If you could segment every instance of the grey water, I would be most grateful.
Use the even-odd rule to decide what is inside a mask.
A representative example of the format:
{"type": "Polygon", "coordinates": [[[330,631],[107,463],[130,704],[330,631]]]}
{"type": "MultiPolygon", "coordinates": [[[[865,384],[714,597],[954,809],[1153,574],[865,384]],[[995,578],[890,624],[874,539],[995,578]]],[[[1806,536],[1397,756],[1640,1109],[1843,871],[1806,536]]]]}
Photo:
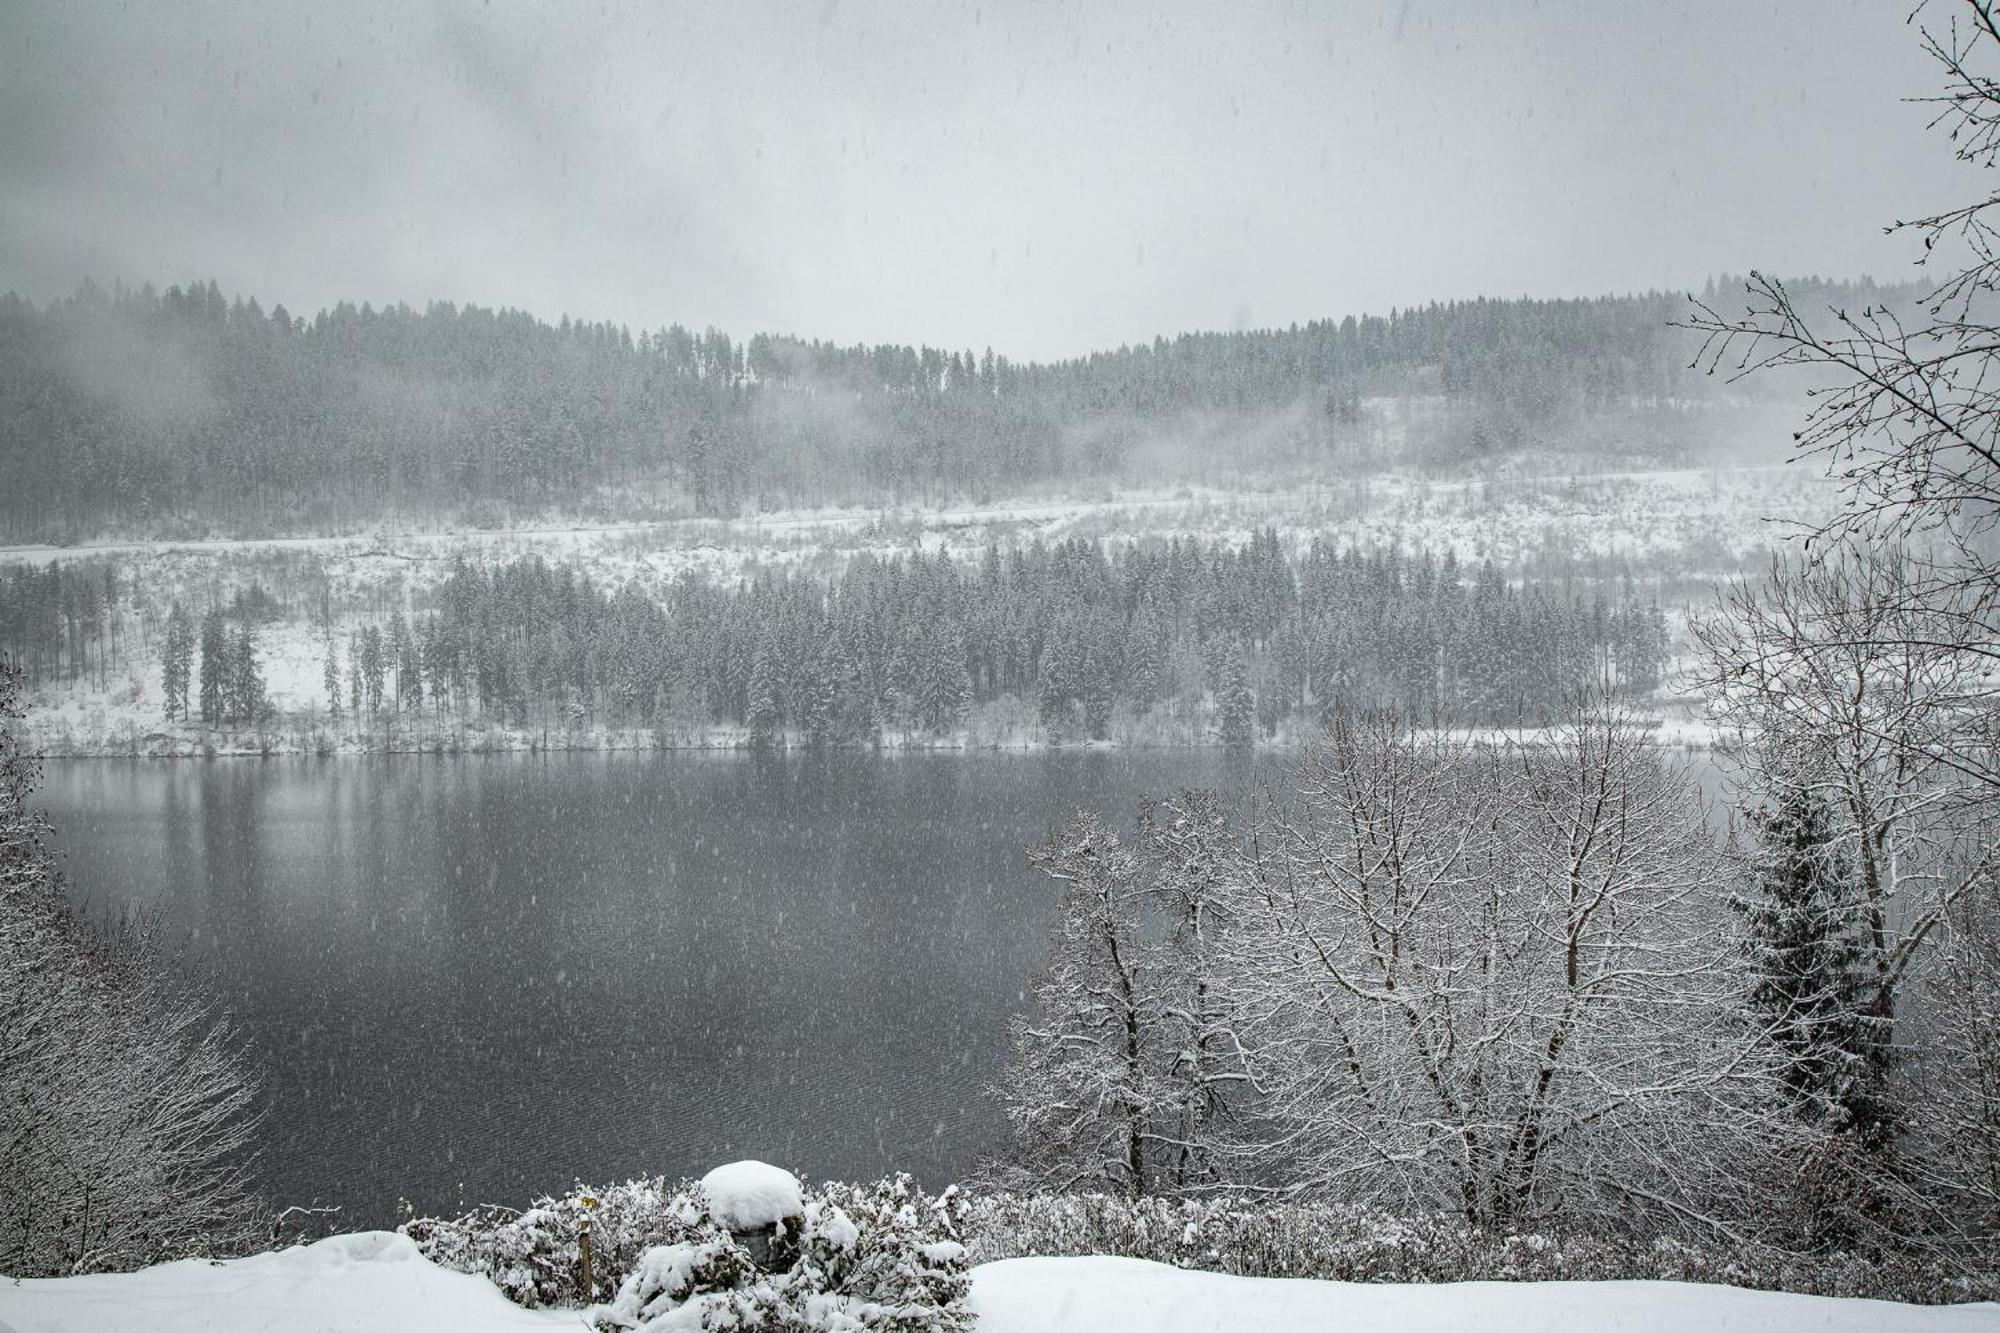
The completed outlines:
{"type": "Polygon", "coordinates": [[[154,911],[241,1019],[266,1082],[260,1181],[274,1204],[338,1203],[343,1228],[393,1223],[401,1198],[425,1214],[488,1201],[517,1206],[575,1183],[700,1173],[720,1161],[759,1156],[818,1178],[869,1179],[904,1170],[934,1188],[961,1177],[1005,1127],[985,1089],[1003,1069],[1007,1023],[1045,959],[1059,896],[1025,861],[1023,850],[1080,806],[1129,826],[1141,799],[1191,786],[1231,787],[1272,762],[1205,751],[1127,751],[1017,755],[588,755],[48,763],[40,801],[55,821],[72,895],[94,912],[154,911]]]}

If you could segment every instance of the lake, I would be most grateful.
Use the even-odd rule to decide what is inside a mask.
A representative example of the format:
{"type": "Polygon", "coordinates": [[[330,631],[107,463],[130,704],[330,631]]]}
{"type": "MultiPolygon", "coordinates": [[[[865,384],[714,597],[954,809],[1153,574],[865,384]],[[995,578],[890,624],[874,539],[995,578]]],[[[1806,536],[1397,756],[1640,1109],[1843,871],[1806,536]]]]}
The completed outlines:
{"type": "Polygon", "coordinates": [[[1005,1125],[985,1091],[1004,1061],[1006,1024],[1044,960],[1059,894],[1025,864],[1023,850],[1079,806],[1130,824],[1142,796],[1243,781],[1246,764],[1217,752],[1124,750],[1023,755],[683,754],[49,762],[40,801],[56,820],[72,894],[95,911],[157,909],[244,1022],[268,1081],[262,1181],[274,1203],[339,1203],[343,1228],[393,1222],[399,1196],[427,1213],[485,1201],[524,1205],[534,1194],[640,1174],[699,1174],[720,1161],[759,1156],[822,1178],[872,1178],[905,1169],[933,1188],[961,1176],[1005,1125]]]}

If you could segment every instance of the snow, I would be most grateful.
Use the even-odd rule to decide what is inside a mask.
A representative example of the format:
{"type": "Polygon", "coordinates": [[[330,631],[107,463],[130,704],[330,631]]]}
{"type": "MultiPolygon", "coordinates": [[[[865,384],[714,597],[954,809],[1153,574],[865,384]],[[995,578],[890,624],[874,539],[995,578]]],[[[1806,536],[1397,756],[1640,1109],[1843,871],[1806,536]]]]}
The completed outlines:
{"type": "Polygon", "coordinates": [[[715,1220],[732,1231],[750,1231],[803,1215],[804,1208],[800,1181],[788,1171],[753,1159],[727,1164],[712,1169],[700,1182],[715,1220]]]}
{"type": "Polygon", "coordinates": [[[577,1328],[576,1311],[529,1311],[513,1305],[488,1281],[442,1269],[421,1256],[410,1239],[388,1232],[362,1232],[228,1262],[186,1260],[127,1274],[0,1282],[0,1333],[346,1333],[436,1333],[440,1330],[486,1333],[577,1328]]]}
{"type": "MultiPolygon", "coordinates": [[[[2000,1304],[1925,1307],[1747,1291],[1729,1287],[1657,1282],[1480,1283],[1398,1286],[1231,1277],[1118,1258],[1035,1259],[1003,1261],[974,1268],[971,1301],[980,1333],[1192,1333],[1196,1330],[1256,1329],[1271,1333],[1337,1330],[1348,1333],[1586,1333],[1786,1333],[1991,1333],[2000,1326],[2000,1304]]],[[[229,1262],[179,1261],[133,1274],[0,1282],[0,1333],[438,1333],[508,1333],[581,1327],[576,1310],[528,1311],[512,1306],[487,1281],[444,1270],[424,1259],[409,1240],[392,1233],[368,1231],[229,1262]]],[[[761,1171],[743,1173],[771,1185],[773,1167],[761,1171]]]]}
{"type": "Polygon", "coordinates": [[[1020,1258],[975,1268],[971,1301],[980,1333],[1194,1333],[1198,1330],[1338,1330],[1342,1333],[1677,1333],[1774,1333],[1810,1329],[1820,1333],[1990,1333],[2000,1326],[2000,1304],[1927,1307],[1750,1291],[1720,1286],[1656,1282],[1475,1283],[1424,1285],[1364,1285],[1302,1280],[1258,1279],[1187,1271],[1133,1258],[1020,1258]]]}

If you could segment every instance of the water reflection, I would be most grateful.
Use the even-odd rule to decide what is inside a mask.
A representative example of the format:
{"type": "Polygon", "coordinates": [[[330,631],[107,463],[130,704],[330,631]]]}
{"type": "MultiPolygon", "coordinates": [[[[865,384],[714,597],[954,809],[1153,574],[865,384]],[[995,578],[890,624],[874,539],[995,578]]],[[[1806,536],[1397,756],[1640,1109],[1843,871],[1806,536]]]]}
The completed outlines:
{"type": "Polygon", "coordinates": [[[699,1171],[730,1156],[768,1156],[820,1176],[868,1177],[903,1168],[937,1185],[960,1174],[999,1126],[981,1091],[1000,1066],[1006,1019],[1042,959],[1055,896],[1024,866],[1021,850],[1078,805],[1131,817],[1141,795],[1244,776],[1217,754],[1127,752],[1017,756],[880,756],[844,753],[801,756],[580,756],[50,764],[43,798],[58,822],[74,894],[97,908],[159,908],[247,1019],[269,1073],[266,1184],[280,1201],[338,1200],[351,1224],[387,1222],[399,1194],[428,1209],[487,1199],[514,1202],[578,1179],[699,1171]]]}

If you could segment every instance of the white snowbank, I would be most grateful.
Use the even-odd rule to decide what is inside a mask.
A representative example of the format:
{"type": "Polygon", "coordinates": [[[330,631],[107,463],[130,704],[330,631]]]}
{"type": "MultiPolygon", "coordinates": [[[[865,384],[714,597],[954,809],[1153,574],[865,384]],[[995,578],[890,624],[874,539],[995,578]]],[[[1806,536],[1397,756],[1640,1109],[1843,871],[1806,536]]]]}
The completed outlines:
{"type": "Polygon", "coordinates": [[[715,1220],[732,1231],[746,1231],[768,1226],[783,1219],[801,1217],[804,1209],[800,1181],[786,1170],[753,1159],[726,1164],[710,1171],[700,1182],[715,1220]]]}
{"type": "Polygon", "coordinates": [[[1258,1279],[1186,1271],[1142,1260],[1096,1257],[1016,1259],[975,1268],[971,1301],[981,1333],[1192,1333],[1196,1330],[1265,1330],[1271,1333],[1466,1333],[1779,1333],[1810,1329],[1817,1333],[1990,1333],[2000,1326],[2000,1305],[1928,1307],[1759,1292],[1721,1286],[1655,1282],[1474,1283],[1425,1285],[1362,1285],[1317,1281],[1258,1279]]]}
{"type": "MultiPolygon", "coordinates": [[[[1189,1272],[1143,1261],[1112,1258],[1018,1259],[974,1269],[971,1305],[979,1316],[978,1333],[1193,1333],[1197,1330],[1258,1330],[1263,1333],[1583,1333],[1782,1333],[1991,1333],[2000,1327],[2000,1304],[1924,1307],[1745,1291],[1727,1287],[1655,1282],[1387,1285],[1253,1279],[1189,1272]]],[[[0,1333],[491,1333],[580,1328],[575,1310],[526,1311],[510,1305],[487,1281],[443,1270],[423,1258],[405,1237],[372,1231],[225,1263],[182,1261],[131,1274],[0,1282],[0,1333]]]]}
{"type": "Polygon", "coordinates": [[[126,1274],[0,1282],[0,1333],[383,1333],[513,1333],[517,1330],[577,1329],[576,1311],[528,1311],[513,1305],[488,1281],[439,1268],[421,1255],[412,1241],[391,1232],[364,1232],[330,1238],[317,1243],[226,1262],[187,1260],[126,1274]]]}

